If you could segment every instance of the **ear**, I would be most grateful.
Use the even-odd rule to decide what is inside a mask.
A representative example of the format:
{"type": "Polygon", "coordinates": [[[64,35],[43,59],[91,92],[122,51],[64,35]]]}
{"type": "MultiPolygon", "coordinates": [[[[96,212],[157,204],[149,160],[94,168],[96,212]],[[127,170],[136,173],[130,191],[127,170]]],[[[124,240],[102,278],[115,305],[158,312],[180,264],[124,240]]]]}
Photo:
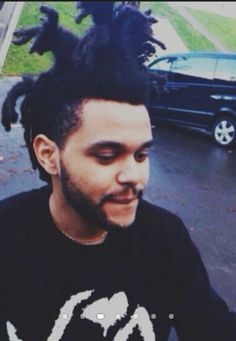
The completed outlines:
{"type": "Polygon", "coordinates": [[[34,138],[33,147],[38,161],[48,174],[52,175],[56,175],[59,174],[59,150],[56,144],[56,143],[51,140],[46,136],[42,134],[39,134],[34,138]]]}

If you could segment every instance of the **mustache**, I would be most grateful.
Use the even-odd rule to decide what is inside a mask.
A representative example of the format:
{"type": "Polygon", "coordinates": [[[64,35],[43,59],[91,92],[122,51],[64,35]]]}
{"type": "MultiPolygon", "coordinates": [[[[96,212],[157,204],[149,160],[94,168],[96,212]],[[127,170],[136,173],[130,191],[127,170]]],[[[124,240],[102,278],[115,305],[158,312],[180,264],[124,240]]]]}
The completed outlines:
{"type": "Polygon", "coordinates": [[[140,200],[143,196],[143,189],[138,189],[131,187],[127,187],[121,191],[108,194],[103,196],[101,200],[100,201],[100,205],[101,205],[107,201],[111,201],[117,198],[117,197],[121,197],[125,196],[131,192],[132,193],[132,197],[136,198],[140,200]]]}

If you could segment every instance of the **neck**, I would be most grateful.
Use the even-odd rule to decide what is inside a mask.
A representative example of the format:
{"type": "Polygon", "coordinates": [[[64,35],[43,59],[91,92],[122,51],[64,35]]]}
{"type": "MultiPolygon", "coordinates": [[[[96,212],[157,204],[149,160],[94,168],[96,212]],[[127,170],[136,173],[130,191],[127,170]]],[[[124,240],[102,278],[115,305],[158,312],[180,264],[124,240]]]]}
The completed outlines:
{"type": "Polygon", "coordinates": [[[49,207],[52,218],[56,226],[65,236],[74,241],[78,243],[88,245],[99,244],[103,242],[106,237],[107,232],[100,228],[95,226],[92,226],[86,221],[68,204],[61,191],[54,189],[50,197],[49,202],[49,207]]]}

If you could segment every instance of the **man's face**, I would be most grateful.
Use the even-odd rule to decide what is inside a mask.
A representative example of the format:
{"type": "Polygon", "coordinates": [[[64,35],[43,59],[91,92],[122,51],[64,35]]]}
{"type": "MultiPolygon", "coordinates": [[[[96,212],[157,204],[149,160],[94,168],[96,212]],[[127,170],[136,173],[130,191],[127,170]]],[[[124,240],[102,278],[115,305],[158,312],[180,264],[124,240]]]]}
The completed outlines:
{"type": "Polygon", "coordinates": [[[149,177],[149,169],[148,150],[152,142],[152,135],[149,117],[145,106],[102,100],[90,100],[82,105],[82,125],[73,134],[69,136],[63,149],[60,153],[60,179],[62,191],[67,202],[78,213],[92,225],[107,229],[119,226],[126,227],[134,222],[138,201],[141,196],[149,177]]]}

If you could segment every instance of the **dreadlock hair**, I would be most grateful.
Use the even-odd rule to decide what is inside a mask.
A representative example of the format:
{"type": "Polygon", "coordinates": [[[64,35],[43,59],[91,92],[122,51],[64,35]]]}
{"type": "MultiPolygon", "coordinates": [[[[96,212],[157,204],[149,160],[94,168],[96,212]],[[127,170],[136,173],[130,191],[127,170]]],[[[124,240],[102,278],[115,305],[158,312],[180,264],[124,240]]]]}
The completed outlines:
{"type": "Polygon", "coordinates": [[[39,170],[40,179],[50,183],[51,177],[38,162],[33,147],[33,139],[39,134],[44,134],[57,144],[59,148],[63,148],[67,137],[80,126],[81,122],[79,113],[84,100],[89,99],[101,99],[147,105],[150,85],[150,77],[144,64],[155,51],[153,43],[165,49],[164,44],[153,38],[151,26],[156,21],[151,15],[151,10],[143,13],[139,10],[139,2],[78,2],[76,7],[80,10],[76,17],[76,22],[80,22],[88,15],[92,16],[93,24],[83,37],[78,37],[58,25],[58,13],[53,9],[41,5],[40,10],[45,16],[41,25],[15,31],[15,44],[20,45],[34,39],[29,52],[41,54],[47,51],[52,51],[54,58],[54,62],[50,70],[39,75],[36,79],[25,77],[22,82],[15,85],[7,96],[3,106],[2,123],[8,132],[11,128],[11,123],[16,122],[17,116],[14,108],[18,97],[24,93],[25,97],[20,109],[21,113],[21,120],[24,130],[24,137],[29,153],[33,168],[39,170]]]}

